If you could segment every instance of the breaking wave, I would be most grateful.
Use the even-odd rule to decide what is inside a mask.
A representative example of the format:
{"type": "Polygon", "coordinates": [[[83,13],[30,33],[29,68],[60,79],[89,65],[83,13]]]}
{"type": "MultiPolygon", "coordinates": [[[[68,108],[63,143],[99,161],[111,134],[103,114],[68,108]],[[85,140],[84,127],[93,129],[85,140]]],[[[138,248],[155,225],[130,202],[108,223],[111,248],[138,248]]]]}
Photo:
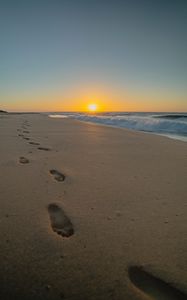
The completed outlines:
{"type": "MultiPolygon", "coordinates": [[[[187,141],[187,114],[174,113],[170,114],[162,113],[163,114],[157,113],[125,113],[119,112],[121,113],[104,113],[96,114],[74,113],[65,113],[59,114],[58,112],[58,117],[63,117],[61,118],[67,117],[77,119],[82,121],[91,122],[107,125],[118,127],[126,128],[139,131],[151,132],[164,135],[175,138],[180,138],[187,141]]],[[[54,114],[49,115],[53,117],[56,116],[55,112],[54,114]]]]}

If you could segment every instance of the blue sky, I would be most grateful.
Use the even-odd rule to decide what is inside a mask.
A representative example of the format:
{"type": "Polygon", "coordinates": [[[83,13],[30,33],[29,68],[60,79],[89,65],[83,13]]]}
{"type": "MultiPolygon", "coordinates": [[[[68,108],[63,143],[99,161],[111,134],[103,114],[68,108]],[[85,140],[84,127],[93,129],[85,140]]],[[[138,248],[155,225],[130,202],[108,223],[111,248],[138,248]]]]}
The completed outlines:
{"type": "MultiPolygon", "coordinates": [[[[41,102],[45,111],[45,98],[50,95],[51,99],[50,110],[54,101],[54,109],[60,97],[61,110],[68,108],[68,101],[74,100],[80,101],[81,91],[90,87],[90,94],[92,89],[110,90],[110,100],[116,101],[116,108],[119,100],[122,106],[126,94],[131,95],[130,101],[134,102],[149,98],[155,108],[160,105],[161,101],[166,101],[169,109],[170,105],[170,100],[175,102],[176,110],[187,110],[187,54],[187,1],[126,0],[120,1],[76,0],[14,1],[7,0],[0,3],[0,35],[1,39],[0,48],[0,106],[14,110],[35,110],[37,101],[41,102]],[[76,93],[79,89],[79,96],[76,100],[76,93]]],[[[144,106],[147,101],[142,101],[142,110],[147,110],[144,106]]],[[[50,98],[46,101],[49,105],[50,98]]]]}

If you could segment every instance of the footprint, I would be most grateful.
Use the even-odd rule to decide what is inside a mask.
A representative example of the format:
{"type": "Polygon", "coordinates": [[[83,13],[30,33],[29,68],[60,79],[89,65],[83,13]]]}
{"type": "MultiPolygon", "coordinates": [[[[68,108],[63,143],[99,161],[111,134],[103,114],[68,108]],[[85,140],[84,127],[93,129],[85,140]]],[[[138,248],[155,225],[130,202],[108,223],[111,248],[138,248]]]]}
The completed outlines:
{"type": "Polygon", "coordinates": [[[35,142],[29,142],[29,144],[34,145],[41,145],[39,143],[35,142]]]}
{"type": "Polygon", "coordinates": [[[74,234],[74,229],[72,224],[70,220],[62,209],[57,204],[53,203],[48,205],[48,212],[50,217],[51,225],[53,231],[60,235],[64,237],[69,237],[74,234]]]}
{"type": "Polygon", "coordinates": [[[65,179],[65,175],[56,170],[53,169],[49,171],[50,173],[50,174],[54,175],[54,179],[58,181],[64,181],[65,179]]]}
{"type": "Polygon", "coordinates": [[[138,289],[142,291],[147,295],[151,297],[151,299],[160,300],[183,300],[187,299],[187,295],[186,295],[182,292],[169,284],[147,272],[143,270],[143,267],[139,266],[131,266],[128,271],[129,277],[131,281],[138,289]]]}
{"type": "Polygon", "coordinates": [[[28,131],[24,130],[23,133],[31,133],[28,131]]]}
{"type": "Polygon", "coordinates": [[[29,163],[29,160],[28,159],[24,157],[20,157],[19,160],[20,163],[25,164],[29,163]]]}
{"type": "Polygon", "coordinates": [[[38,147],[39,150],[48,151],[52,150],[51,149],[44,147],[38,147]]]}
{"type": "Polygon", "coordinates": [[[27,137],[23,137],[23,139],[28,140],[29,140],[31,139],[27,137]]]}

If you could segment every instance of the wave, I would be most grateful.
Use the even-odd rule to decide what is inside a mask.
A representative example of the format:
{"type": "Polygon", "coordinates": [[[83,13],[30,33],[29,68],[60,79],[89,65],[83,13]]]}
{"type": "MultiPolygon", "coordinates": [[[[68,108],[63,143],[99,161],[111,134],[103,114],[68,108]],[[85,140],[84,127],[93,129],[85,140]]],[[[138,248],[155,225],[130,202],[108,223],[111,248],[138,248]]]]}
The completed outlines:
{"type": "Polygon", "coordinates": [[[165,115],[158,115],[154,117],[157,118],[161,118],[175,120],[175,119],[186,120],[187,118],[187,114],[169,114],[165,115]]]}
{"type": "Polygon", "coordinates": [[[119,112],[121,113],[88,114],[82,113],[62,113],[60,117],[67,117],[77,119],[82,121],[91,122],[118,127],[120,127],[139,131],[152,132],[154,133],[176,137],[183,137],[187,138],[187,114],[163,114],[155,113],[157,114],[149,113],[125,113],[119,112]]]}
{"type": "Polygon", "coordinates": [[[56,114],[53,114],[49,115],[49,117],[54,118],[68,118],[68,116],[67,115],[59,114],[60,115],[56,114]]]}

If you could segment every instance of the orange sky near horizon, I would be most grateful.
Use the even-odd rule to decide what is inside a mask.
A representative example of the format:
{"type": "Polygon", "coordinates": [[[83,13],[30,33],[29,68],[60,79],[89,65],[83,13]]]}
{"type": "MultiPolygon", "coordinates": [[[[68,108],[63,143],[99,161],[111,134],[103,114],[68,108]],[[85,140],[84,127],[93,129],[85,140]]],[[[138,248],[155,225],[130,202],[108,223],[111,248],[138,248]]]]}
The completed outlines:
{"type": "Polygon", "coordinates": [[[31,111],[35,112],[37,111],[41,112],[56,111],[88,111],[88,105],[92,103],[96,104],[99,112],[108,111],[142,111],[175,112],[187,112],[187,100],[185,95],[171,94],[167,91],[158,91],[155,93],[152,91],[135,92],[129,91],[103,89],[99,88],[88,88],[86,89],[76,89],[72,92],[68,91],[64,92],[49,92],[45,93],[40,92],[30,93],[27,92],[23,93],[19,93],[19,97],[13,94],[5,97],[3,101],[0,101],[0,108],[9,111],[31,111]]]}

